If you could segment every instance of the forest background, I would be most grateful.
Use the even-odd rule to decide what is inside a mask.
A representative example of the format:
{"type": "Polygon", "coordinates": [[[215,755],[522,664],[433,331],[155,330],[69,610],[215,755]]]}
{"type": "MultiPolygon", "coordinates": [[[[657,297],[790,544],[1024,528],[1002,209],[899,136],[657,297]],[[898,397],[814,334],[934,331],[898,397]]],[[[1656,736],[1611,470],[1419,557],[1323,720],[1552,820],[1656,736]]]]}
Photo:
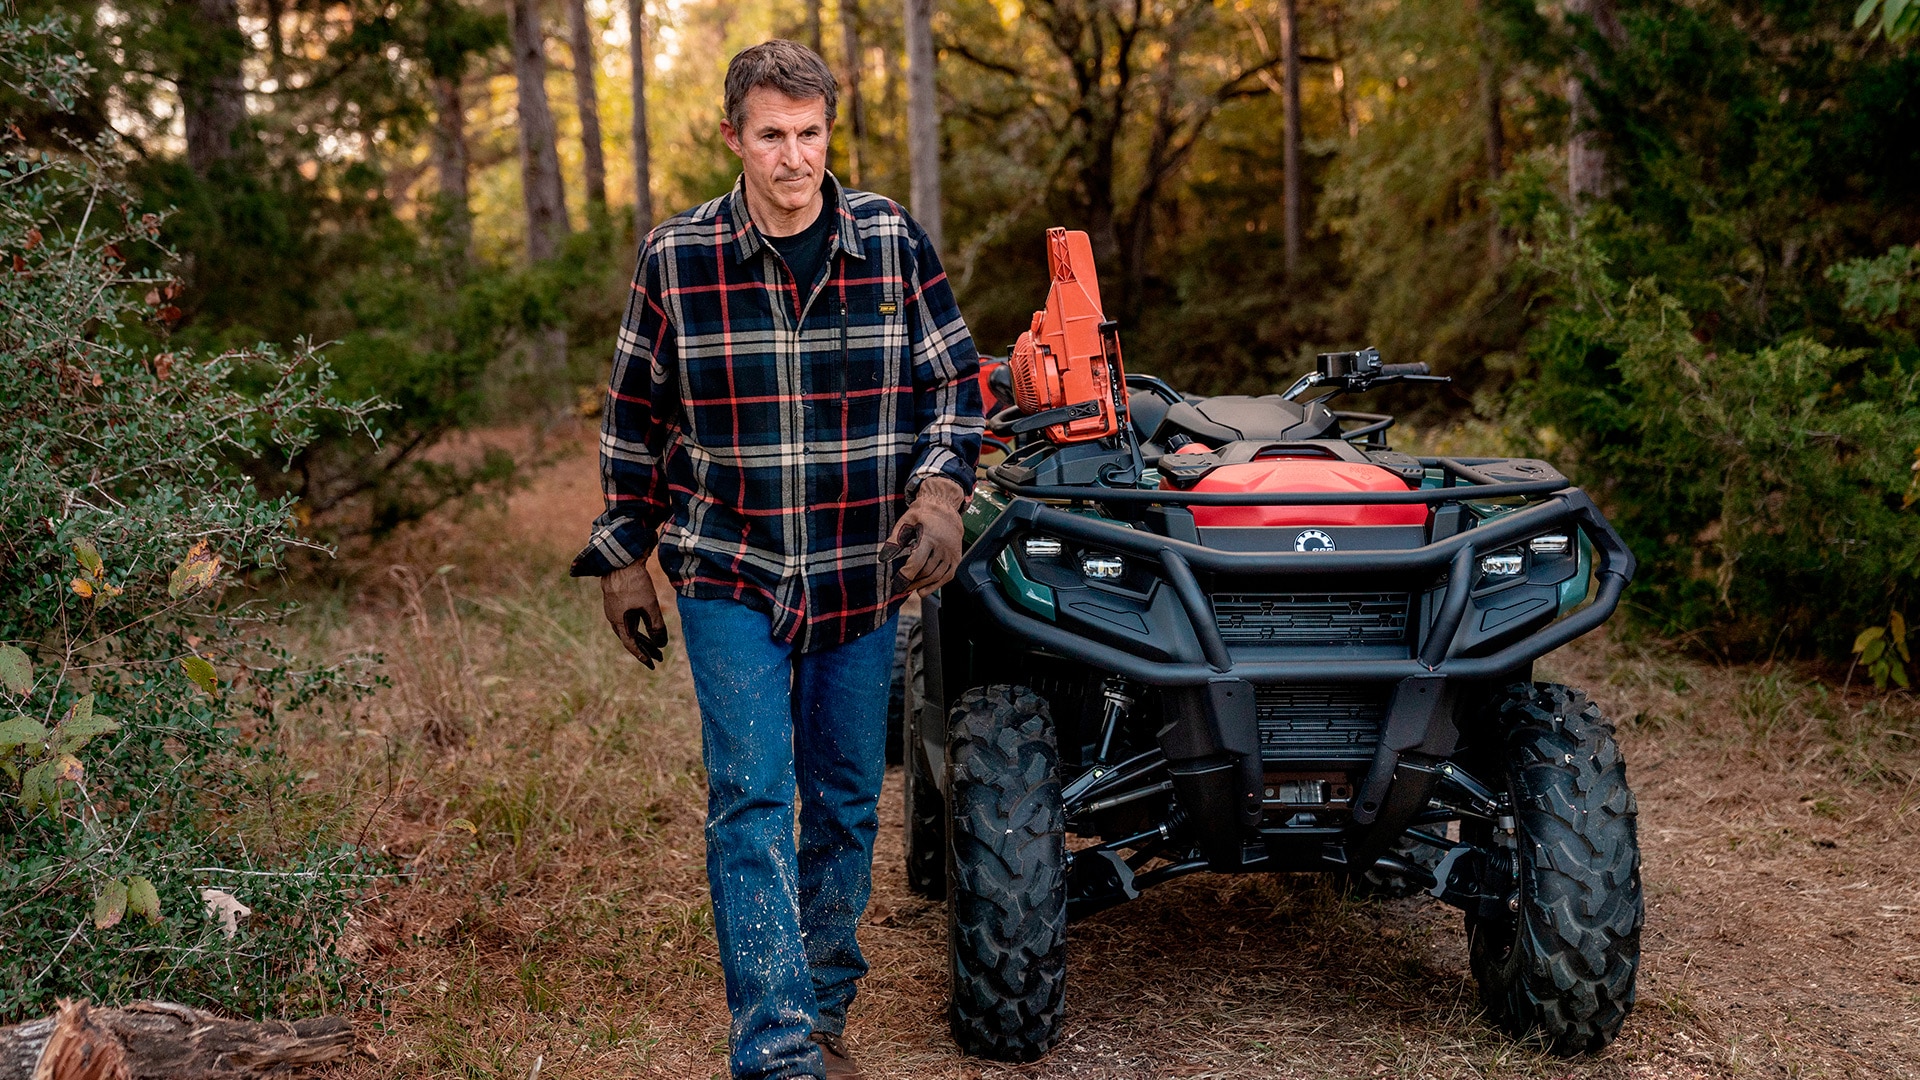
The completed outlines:
{"type": "Polygon", "coordinates": [[[166,211],[173,292],[147,328],[157,338],[210,351],[304,338],[325,342],[343,393],[387,400],[383,441],[331,433],[267,479],[320,534],[388,529],[449,498],[509,480],[513,460],[436,460],[433,445],[459,427],[597,398],[641,227],[727,190],[737,170],[716,129],[726,57],[775,34],[814,44],[846,86],[831,163],[848,182],[898,197],[932,222],[982,352],[1005,353],[1043,291],[1042,230],[1053,223],[1089,229],[1132,365],[1197,393],[1272,392],[1323,350],[1376,344],[1391,361],[1425,361],[1457,380],[1446,394],[1391,401],[1427,429],[1467,422],[1483,447],[1551,455],[1609,502],[1648,566],[1637,609],[1656,628],[1722,651],[1845,656],[1850,642],[1912,599],[1920,537],[1903,503],[1915,443],[1912,244],[1920,234],[1920,65],[1903,34],[1914,6],[1753,0],[1008,0],[923,3],[460,0],[25,0],[20,15],[62,14],[91,73],[73,109],[7,102],[28,148],[108,135],[145,210],[166,211]],[[917,9],[932,54],[924,189],[913,199],[908,19],[917,9]]]}
{"type": "Polygon", "coordinates": [[[1382,398],[1408,422],[1402,444],[1546,456],[1593,491],[1642,559],[1630,624],[1715,659],[1802,658],[1893,689],[1909,684],[1908,625],[1920,580],[1920,59],[1913,46],[1920,3],[1771,0],[623,0],[16,0],[0,22],[0,308],[0,691],[16,714],[0,723],[1,928],[33,962],[0,968],[0,1016],[16,1018],[66,992],[163,992],[256,1013],[341,989],[334,942],[358,883],[379,872],[332,811],[302,802],[270,735],[284,716],[374,689],[364,664],[303,665],[283,648],[257,592],[302,548],[359,543],[460,500],[506,489],[544,455],[456,435],[529,420],[547,432],[597,409],[639,235],[655,220],[728,190],[737,169],[717,130],[726,58],[775,34],[814,44],[843,80],[831,165],[847,182],[901,199],[933,229],[982,352],[1003,353],[1044,294],[1044,228],[1088,229],[1130,365],[1196,393],[1272,393],[1326,350],[1377,344],[1390,362],[1424,361],[1455,380],[1443,393],[1382,398]],[[218,928],[164,922],[221,873],[277,881],[287,915],[243,962],[209,947],[218,928]],[[133,950],[73,924],[78,903],[99,931],[144,914],[162,939],[133,950]]]}

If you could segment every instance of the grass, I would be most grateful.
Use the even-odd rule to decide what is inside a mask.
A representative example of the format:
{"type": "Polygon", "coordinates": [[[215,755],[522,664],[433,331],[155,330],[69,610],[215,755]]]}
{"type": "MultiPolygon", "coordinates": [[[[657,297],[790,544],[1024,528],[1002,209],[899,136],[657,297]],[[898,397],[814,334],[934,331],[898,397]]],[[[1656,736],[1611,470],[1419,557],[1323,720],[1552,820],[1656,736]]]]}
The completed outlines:
{"type": "MultiPolygon", "coordinates": [[[[1874,1061],[1920,1060],[1920,1027],[1880,1019],[1912,1011],[1920,937],[1920,913],[1920,868],[1907,852],[1920,837],[1920,713],[1910,697],[1831,687],[1791,667],[1721,668],[1685,659],[1651,642],[1588,642],[1549,659],[1540,675],[1587,686],[1620,723],[1641,802],[1649,917],[1639,1008],[1616,1047],[1595,1061],[1561,1062],[1503,1037],[1480,1020],[1457,913],[1427,902],[1360,902],[1309,876],[1187,877],[1073,927],[1067,1037],[1043,1062],[1017,1069],[958,1058],[945,1034],[945,909],[909,895],[900,869],[898,776],[888,777],[874,899],[861,933],[873,969],[852,1014],[851,1044],[876,1077],[1463,1077],[1875,1075],[1874,1061]]],[[[703,872],[704,789],[691,684],[675,655],[656,673],[637,667],[604,628],[595,584],[565,578],[565,565],[595,508],[591,465],[577,456],[502,507],[416,529],[343,568],[336,586],[313,601],[303,629],[322,653],[378,649],[392,686],[348,716],[306,721],[290,747],[312,779],[401,870],[357,915],[346,946],[386,989],[383,1011],[362,1018],[370,1053],[342,1075],[502,1077],[619,1076],[722,1076],[727,1022],[703,872]]]]}

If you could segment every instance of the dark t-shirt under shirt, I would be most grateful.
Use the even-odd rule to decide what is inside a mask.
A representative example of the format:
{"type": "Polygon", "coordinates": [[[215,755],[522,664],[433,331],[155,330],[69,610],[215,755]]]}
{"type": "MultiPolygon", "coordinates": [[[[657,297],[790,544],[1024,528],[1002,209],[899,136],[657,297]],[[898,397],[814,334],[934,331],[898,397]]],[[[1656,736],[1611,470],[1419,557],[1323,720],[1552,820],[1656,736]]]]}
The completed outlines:
{"type": "Polygon", "coordinates": [[[830,237],[834,231],[837,194],[823,185],[823,201],[821,210],[812,223],[799,233],[784,237],[762,236],[784,259],[804,297],[818,280],[827,260],[830,237]]]}

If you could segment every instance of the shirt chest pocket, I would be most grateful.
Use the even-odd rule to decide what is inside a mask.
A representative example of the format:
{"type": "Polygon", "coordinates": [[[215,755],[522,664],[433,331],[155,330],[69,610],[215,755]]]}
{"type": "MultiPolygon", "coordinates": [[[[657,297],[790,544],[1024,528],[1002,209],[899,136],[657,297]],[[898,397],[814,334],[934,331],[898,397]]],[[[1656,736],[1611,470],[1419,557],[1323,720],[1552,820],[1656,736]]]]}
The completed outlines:
{"type": "Polygon", "coordinates": [[[842,348],[847,390],[853,393],[883,391],[910,384],[906,305],[898,282],[881,282],[848,290],[841,322],[842,348]]]}

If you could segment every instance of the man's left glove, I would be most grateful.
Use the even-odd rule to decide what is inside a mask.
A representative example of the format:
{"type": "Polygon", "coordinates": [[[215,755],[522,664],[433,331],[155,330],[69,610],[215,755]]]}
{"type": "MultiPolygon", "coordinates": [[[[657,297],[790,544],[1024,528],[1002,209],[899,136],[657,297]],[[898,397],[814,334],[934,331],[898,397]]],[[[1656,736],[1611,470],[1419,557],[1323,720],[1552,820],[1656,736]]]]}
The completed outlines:
{"type": "Polygon", "coordinates": [[[900,518],[881,550],[882,561],[903,560],[895,576],[910,591],[923,594],[952,580],[962,553],[961,509],[965,505],[966,495],[959,485],[947,477],[933,476],[922,481],[907,512],[900,518]]]}

